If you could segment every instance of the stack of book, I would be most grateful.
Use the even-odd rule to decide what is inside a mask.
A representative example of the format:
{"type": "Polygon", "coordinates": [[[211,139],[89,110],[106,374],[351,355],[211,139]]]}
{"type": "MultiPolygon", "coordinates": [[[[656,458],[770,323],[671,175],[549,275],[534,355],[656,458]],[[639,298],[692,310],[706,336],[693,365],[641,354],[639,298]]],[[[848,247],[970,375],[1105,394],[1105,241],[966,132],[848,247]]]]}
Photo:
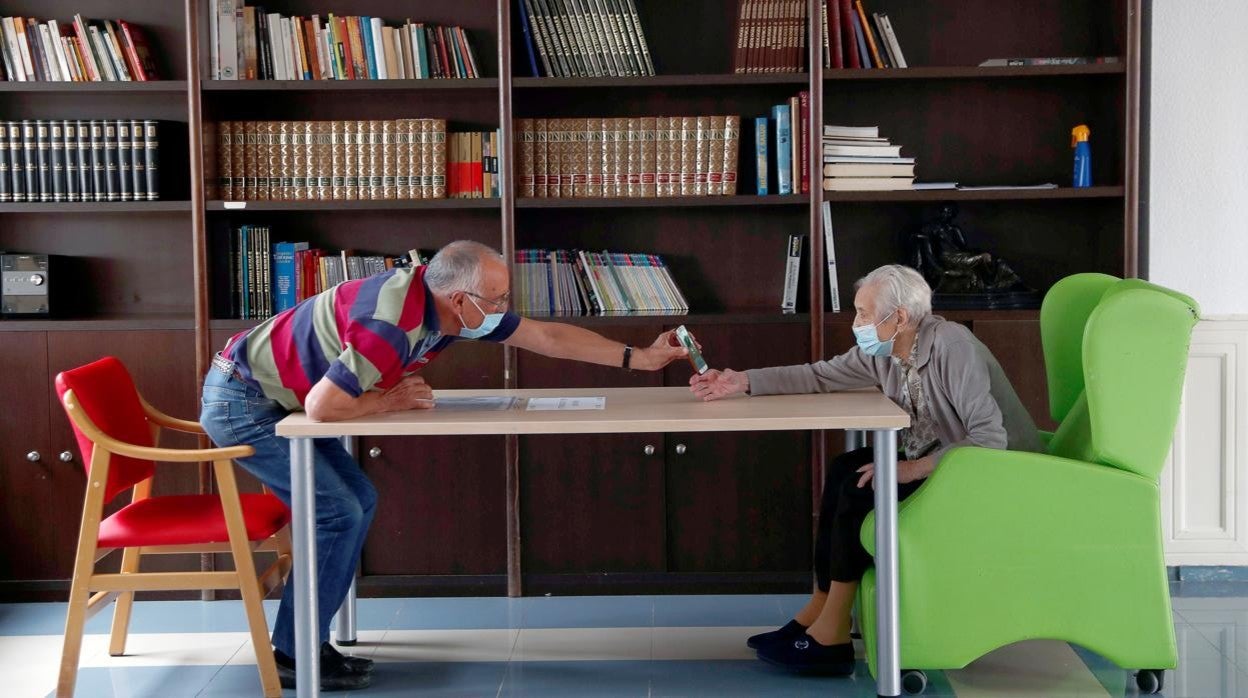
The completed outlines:
{"type": "Polygon", "coordinates": [[[758,195],[809,193],[810,179],[809,162],[804,154],[808,152],[809,142],[809,92],[803,90],[783,103],[772,107],[770,116],[759,116],[754,120],[755,190],[758,195]]]}
{"type": "Polygon", "coordinates": [[[823,137],[823,189],[829,191],[875,191],[908,190],[913,188],[915,158],[901,156],[901,146],[891,144],[887,138],[880,137],[878,127],[862,127],[825,125],[823,137]]]}
{"type": "MultiPolygon", "coordinates": [[[[402,119],[394,120],[304,121],[221,121],[210,135],[215,137],[217,176],[210,179],[208,197],[229,201],[270,200],[375,200],[446,198],[448,181],[446,121],[441,119],[402,119]]],[[[452,192],[455,197],[474,198],[498,195],[499,158],[496,132],[452,134],[452,192]]]]}
{"type": "Polygon", "coordinates": [[[522,249],[515,252],[515,302],[517,313],[535,316],[552,315],[687,314],[689,307],[664,262],[658,255],[557,250],[522,249]]]}
{"type": "Polygon", "coordinates": [[[4,139],[0,147],[0,202],[70,202],[157,201],[160,197],[158,122],[151,120],[125,119],[93,120],[46,120],[0,121],[0,135],[4,139]]]}
{"type": "Polygon", "coordinates": [[[822,31],[824,68],[907,68],[907,64],[887,13],[868,12],[862,0],[826,0],[823,6],[823,22],[822,31]]]}
{"type": "Polygon", "coordinates": [[[230,247],[231,315],[239,319],[266,319],[344,281],[361,279],[393,269],[428,264],[429,256],[427,252],[412,249],[406,256],[361,255],[352,250],[336,252],[310,248],[308,242],[272,242],[269,226],[243,225],[233,231],[230,247]]]}
{"type": "Polygon", "coordinates": [[[289,16],[265,12],[263,7],[245,6],[241,0],[211,0],[210,47],[211,75],[220,80],[336,80],[463,78],[481,77],[468,33],[461,28],[406,21],[398,26],[388,26],[381,18],[366,16],[289,16]]]}
{"type": "Polygon", "coordinates": [[[653,76],[655,71],[634,0],[516,0],[530,69],[532,77],[594,77],[653,76]]]}
{"type": "Polygon", "coordinates": [[[55,19],[42,23],[35,18],[3,17],[0,23],[3,39],[0,43],[4,80],[24,82],[29,81],[147,81],[160,79],[151,48],[144,34],[138,27],[122,20],[87,20],[76,14],[70,25],[61,25],[55,19]]]}
{"type": "Polygon", "coordinates": [[[793,2],[785,0],[739,0],[737,9],[736,40],[733,64],[734,73],[743,74],[791,73],[805,71],[807,25],[806,2],[793,2]]]}
{"type": "Polygon", "coordinates": [[[719,116],[517,119],[515,136],[519,151],[519,196],[545,198],[596,197],[651,197],[735,195],[741,118],[734,115],[719,116]]]}

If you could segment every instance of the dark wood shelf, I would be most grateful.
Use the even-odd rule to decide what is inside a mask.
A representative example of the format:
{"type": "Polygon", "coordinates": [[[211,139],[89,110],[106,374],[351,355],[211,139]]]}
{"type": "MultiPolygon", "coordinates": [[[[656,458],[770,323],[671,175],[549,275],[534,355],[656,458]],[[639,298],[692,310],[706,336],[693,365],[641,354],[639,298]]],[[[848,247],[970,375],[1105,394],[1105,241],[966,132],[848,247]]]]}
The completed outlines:
{"type": "Polygon", "coordinates": [[[767,196],[745,195],[729,196],[630,197],[602,198],[517,198],[515,207],[532,209],[553,208],[647,208],[692,207],[755,206],[803,206],[809,203],[809,195],[771,195],[767,196]]]}
{"type": "MultiPolygon", "coordinates": [[[[1038,322],[1040,309],[999,310],[950,310],[932,309],[932,314],[941,316],[947,320],[957,322],[994,321],[1038,322]]],[[[825,324],[851,323],[854,319],[856,313],[843,311],[839,313],[833,313],[829,311],[825,315],[825,324]]]]}
{"type": "Polygon", "coordinates": [[[168,201],[128,202],[38,202],[6,203],[0,204],[0,213],[146,213],[169,212],[188,212],[192,209],[190,201],[182,200],[172,200],[168,201]]]}
{"type": "Polygon", "coordinates": [[[405,91],[428,90],[498,90],[498,78],[476,78],[472,79],[403,79],[369,80],[205,80],[200,83],[204,92],[276,92],[299,91],[405,91]]]}
{"type": "Polygon", "coordinates": [[[947,79],[1014,78],[1063,76],[1126,75],[1126,62],[1076,65],[1020,66],[985,67],[973,66],[941,66],[874,69],[824,69],[824,81],[847,80],[892,80],[947,79]]]}
{"type": "Polygon", "coordinates": [[[187,89],[187,80],[159,80],[157,81],[105,81],[95,82],[45,81],[18,82],[14,81],[0,81],[0,92],[70,93],[74,92],[116,94],[133,93],[144,94],[167,93],[185,93],[187,89]]]}
{"type": "Polygon", "coordinates": [[[678,87],[769,85],[793,85],[806,84],[809,79],[808,73],[767,74],[696,74],[625,77],[513,77],[513,87],[517,89],[544,88],[548,89],[569,88],[678,87]]]}
{"type": "Polygon", "coordinates": [[[885,191],[824,191],[824,199],[833,202],[925,202],[1002,200],[1007,201],[1053,199],[1121,199],[1125,194],[1125,188],[1121,186],[1102,186],[1083,188],[1061,187],[1055,189],[1029,189],[965,191],[961,190],[885,191]]]}
{"type": "Polygon", "coordinates": [[[538,321],[562,322],[586,327],[647,325],[660,324],[667,325],[722,324],[807,324],[811,321],[808,313],[784,314],[778,312],[756,311],[747,312],[703,313],[679,315],[668,315],[660,314],[569,316],[525,316],[538,321]]]}
{"type": "Polygon", "coordinates": [[[195,325],[194,317],[190,315],[154,315],[114,316],[91,318],[53,318],[49,319],[27,318],[0,318],[0,332],[29,331],[140,331],[163,330],[193,330],[195,325]]]}
{"type": "Polygon", "coordinates": [[[380,200],[313,200],[291,201],[258,201],[230,202],[215,200],[206,202],[206,210],[211,211],[337,211],[435,209],[499,209],[500,199],[494,198],[472,199],[447,199],[380,200]]]}

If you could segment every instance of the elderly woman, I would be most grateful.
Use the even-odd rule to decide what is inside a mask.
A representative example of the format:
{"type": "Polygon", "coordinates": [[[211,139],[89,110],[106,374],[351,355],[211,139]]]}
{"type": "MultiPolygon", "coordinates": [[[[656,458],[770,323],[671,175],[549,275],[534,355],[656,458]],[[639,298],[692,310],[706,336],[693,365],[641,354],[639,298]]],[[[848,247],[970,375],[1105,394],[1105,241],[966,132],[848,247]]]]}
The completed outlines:
{"type": "MultiPolygon", "coordinates": [[[[876,386],[909,413],[912,425],[899,436],[905,459],[898,462],[898,496],[903,499],[915,491],[938,466],[943,455],[954,447],[970,445],[1002,449],[1039,451],[1043,449],[1035,426],[991,352],[962,325],[931,315],[931,289],[919,273],[905,266],[889,265],[874,270],[856,284],[854,332],[858,347],[830,360],[819,363],[744,371],[713,370],[690,380],[693,393],[708,401],[740,393],[752,395],[828,392],[876,386]]],[[[838,675],[852,674],[854,665],[850,614],[859,581],[872,560],[859,541],[859,530],[872,505],[873,452],[868,447],[837,456],[827,469],[815,550],[816,588],[807,604],[781,629],[748,638],[762,660],[795,670],[838,675]]]]}

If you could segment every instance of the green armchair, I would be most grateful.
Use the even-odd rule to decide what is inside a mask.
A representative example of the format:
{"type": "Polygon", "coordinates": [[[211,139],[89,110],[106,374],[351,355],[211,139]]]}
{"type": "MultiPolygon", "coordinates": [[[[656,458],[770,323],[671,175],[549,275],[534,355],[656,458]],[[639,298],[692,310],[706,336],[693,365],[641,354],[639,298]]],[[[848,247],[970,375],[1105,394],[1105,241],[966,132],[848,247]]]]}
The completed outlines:
{"type": "MultiPolygon", "coordinates": [[[[1140,669],[1137,679],[1142,693],[1160,690],[1162,670],[1176,665],[1176,646],[1162,548],[1158,481],[1176,425],[1191,332],[1199,310],[1189,297],[1145,282],[1083,273],[1060,281],[1046,296],[1040,317],[1053,416],[1060,426],[1048,439],[1045,454],[962,447],[947,454],[929,480],[899,507],[901,666],[916,670],[960,668],[998,647],[1026,639],[1047,638],[1077,643],[1126,668],[1140,669]]],[[[863,576],[858,601],[870,667],[875,673],[875,569],[863,576]]],[[[867,518],[861,532],[864,547],[874,552],[874,516],[867,518]]]]}

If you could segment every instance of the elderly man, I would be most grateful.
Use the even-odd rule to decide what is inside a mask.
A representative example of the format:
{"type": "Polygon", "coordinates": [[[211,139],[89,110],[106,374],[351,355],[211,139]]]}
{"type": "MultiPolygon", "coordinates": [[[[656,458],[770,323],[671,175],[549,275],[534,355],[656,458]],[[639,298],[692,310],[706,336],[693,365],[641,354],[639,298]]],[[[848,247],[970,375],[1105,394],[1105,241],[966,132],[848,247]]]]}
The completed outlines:
{"type": "MultiPolygon", "coordinates": [[[[746,371],[711,371],[691,379],[691,391],[708,401],[743,392],[750,395],[826,392],[876,386],[910,413],[911,426],[900,434],[904,459],[898,463],[898,494],[902,499],[915,491],[951,448],[970,445],[1002,449],[1039,451],[1043,449],[1035,426],[994,357],[965,327],[931,314],[931,290],[919,272],[905,266],[891,265],[878,268],[856,283],[854,331],[857,347],[826,362],[746,371]]],[[[850,637],[850,614],[859,580],[872,561],[858,539],[861,525],[872,506],[873,451],[867,447],[834,458],[826,475],[815,552],[816,588],[807,604],[782,629],[750,637],[747,643],[765,661],[798,671],[845,675],[853,673],[854,653],[850,637]]]]}
{"type": "MultiPolygon", "coordinates": [[[[289,441],[275,435],[275,425],[290,412],[302,409],[314,420],[339,420],[383,412],[436,407],[432,389],[417,373],[442,351],[461,339],[499,342],[552,357],[654,371],[687,354],[667,332],[650,347],[636,349],[575,326],[522,319],[509,311],[509,270],[502,257],[489,246],[461,240],[441,249],[426,267],[393,270],[366,279],[344,282],[230,339],[204,380],[201,421],[217,446],[251,445],[256,454],[239,462],[284,501],[290,503],[289,441]]],[[[327,641],[331,617],[348,592],[375,509],[377,493],[368,478],[336,439],[315,441],[317,582],[321,652],[321,685],[324,690],[358,689],[369,686],[372,661],[340,655],[327,641]]],[[[294,687],[292,584],[286,586],[274,626],[273,644],[283,687],[294,687]]]]}

